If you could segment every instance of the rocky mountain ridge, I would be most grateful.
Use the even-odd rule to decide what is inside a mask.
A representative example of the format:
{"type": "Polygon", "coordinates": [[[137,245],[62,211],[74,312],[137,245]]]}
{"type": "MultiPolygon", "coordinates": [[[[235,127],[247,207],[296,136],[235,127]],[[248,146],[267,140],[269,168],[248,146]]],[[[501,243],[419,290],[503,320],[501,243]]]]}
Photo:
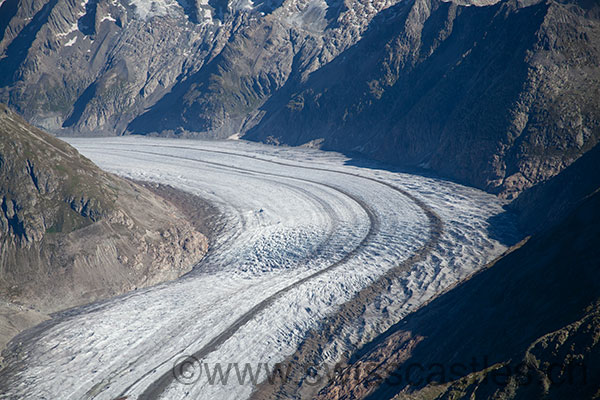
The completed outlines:
{"type": "Polygon", "coordinates": [[[295,57],[303,58],[301,70],[308,71],[331,58],[350,43],[356,41],[372,16],[392,3],[388,1],[356,1],[329,5],[323,1],[294,0],[258,3],[239,1],[230,2],[206,1],[189,2],[136,0],[132,2],[112,0],[66,1],[8,0],[2,4],[0,27],[0,67],[5,73],[1,82],[0,98],[14,107],[30,121],[53,132],[87,134],[118,134],[140,128],[147,132],[151,127],[164,131],[190,128],[191,116],[205,125],[193,125],[195,131],[222,133],[237,132],[236,118],[243,119],[260,104],[260,100],[282,85],[290,74],[295,57]],[[157,127],[140,122],[131,123],[145,111],[174,102],[182,103],[190,110],[182,110],[175,125],[165,122],[157,127]],[[203,115],[193,115],[199,109],[203,115]]]}

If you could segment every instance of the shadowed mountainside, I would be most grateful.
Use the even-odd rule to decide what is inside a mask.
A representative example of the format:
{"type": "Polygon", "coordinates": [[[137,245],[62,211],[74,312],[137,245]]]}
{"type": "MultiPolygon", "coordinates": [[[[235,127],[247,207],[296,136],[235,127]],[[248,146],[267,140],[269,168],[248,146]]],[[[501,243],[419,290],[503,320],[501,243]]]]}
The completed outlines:
{"type": "Polygon", "coordinates": [[[600,92],[600,5],[593,1],[503,1],[489,6],[479,7],[435,0],[409,0],[378,13],[361,41],[301,82],[291,82],[264,104],[265,117],[245,136],[251,139],[298,145],[313,143],[325,149],[359,152],[370,157],[395,163],[421,166],[469,184],[510,198],[559,172],[595,145],[600,137],[600,109],[597,104],[600,92]]]}
{"type": "Polygon", "coordinates": [[[588,152],[561,173],[549,180],[533,187],[524,192],[510,204],[509,208],[518,213],[519,224],[523,232],[532,233],[538,232],[554,225],[566,217],[574,208],[600,188],[600,174],[596,172],[600,165],[600,145],[596,145],[593,149],[588,152]]]}

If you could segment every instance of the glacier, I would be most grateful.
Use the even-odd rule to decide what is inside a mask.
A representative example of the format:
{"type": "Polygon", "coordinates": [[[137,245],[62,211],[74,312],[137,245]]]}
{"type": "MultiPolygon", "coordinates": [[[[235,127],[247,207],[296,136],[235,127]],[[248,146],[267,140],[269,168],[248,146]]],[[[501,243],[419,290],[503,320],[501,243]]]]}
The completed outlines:
{"type": "Polygon", "coordinates": [[[436,215],[443,227],[437,240],[425,257],[394,278],[391,288],[368,305],[360,325],[344,327],[344,334],[324,346],[323,362],[335,363],[342,353],[375,336],[442,291],[478,270],[503,252],[519,235],[501,200],[485,192],[431,176],[403,172],[331,152],[302,148],[276,147],[237,140],[209,141],[139,137],[69,138],[68,142],[106,171],[137,180],[167,184],[202,197],[218,208],[223,229],[210,245],[208,254],[183,278],[55,315],[52,320],[21,335],[9,345],[19,356],[0,373],[0,380],[6,383],[5,398],[84,399],[147,398],[148,394],[160,398],[248,399],[255,387],[251,384],[212,384],[200,375],[191,385],[169,378],[181,357],[200,353],[205,365],[276,363],[293,353],[308,331],[317,328],[320,322],[403,260],[428,245],[431,234],[427,209],[436,215]],[[148,391],[160,381],[160,390],[148,391]]]}

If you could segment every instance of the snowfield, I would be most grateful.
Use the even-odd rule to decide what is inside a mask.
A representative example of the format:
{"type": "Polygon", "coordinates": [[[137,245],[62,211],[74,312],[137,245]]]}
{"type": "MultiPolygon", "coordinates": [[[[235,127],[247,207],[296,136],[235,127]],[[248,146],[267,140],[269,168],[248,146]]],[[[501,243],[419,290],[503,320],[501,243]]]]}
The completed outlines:
{"type": "Polygon", "coordinates": [[[210,384],[203,367],[195,363],[186,364],[181,379],[174,379],[173,366],[183,367],[180,361],[191,354],[210,368],[220,362],[225,371],[228,363],[275,364],[294,352],[308,330],[317,328],[325,317],[336,313],[339,307],[417,251],[425,256],[394,276],[392,287],[367,306],[360,323],[344,327],[343,334],[324,344],[323,362],[335,364],[341,353],[373,337],[441,291],[473,272],[506,250],[497,239],[514,240],[517,236],[509,217],[490,218],[503,213],[502,202],[494,196],[447,181],[381,169],[374,164],[364,167],[355,166],[345,155],[306,149],[273,147],[237,141],[197,141],[128,137],[92,139],[68,139],[79,151],[107,171],[138,180],[165,183],[208,199],[220,210],[224,230],[212,243],[208,254],[193,271],[178,280],[63,313],[44,326],[29,331],[11,344],[18,349],[20,359],[7,366],[0,374],[1,398],[64,399],[90,399],[143,398],[242,399],[250,396],[255,385],[232,380],[227,384],[210,384]],[[441,228],[433,242],[432,219],[439,220],[441,228]]]}

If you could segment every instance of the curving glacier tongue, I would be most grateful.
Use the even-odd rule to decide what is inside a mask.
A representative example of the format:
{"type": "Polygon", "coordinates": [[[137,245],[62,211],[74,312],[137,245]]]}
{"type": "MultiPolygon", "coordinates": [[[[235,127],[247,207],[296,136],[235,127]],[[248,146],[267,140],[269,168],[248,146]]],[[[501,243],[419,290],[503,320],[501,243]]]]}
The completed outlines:
{"type": "MultiPolygon", "coordinates": [[[[212,384],[202,366],[190,364],[183,374],[188,382],[173,378],[172,368],[191,355],[208,367],[238,365],[273,365],[293,353],[308,332],[363,290],[404,260],[427,247],[427,254],[394,277],[388,292],[377,294],[376,301],[361,305],[366,309],[359,325],[345,326],[343,334],[323,344],[323,361],[335,363],[343,351],[351,351],[448,286],[460,280],[505,250],[501,241],[516,237],[509,219],[501,218],[503,204],[494,196],[447,181],[383,169],[376,166],[358,167],[359,163],[338,154],[306,149],[278,148],[236,141],[193,141],[129,137],[106,139],[69,139],[70,143],[102,168],[130,178],[168,184],[203,197],[219,208],[224,229],[211,245],[210,253],[191,273],[178,280],[57,315],[51,323],[20,337],[19,360],[6,367],[0,379],[10,383],[6,395],[17,398],[94,398],[103,399],[148,397],[221,399],[248,398],[255,386],[249,379],[241,385],[234,371],[228,384],[212,384]],[[436,240],[432,241],[431,215],[440,220],[436,240]]],[[[266,380],[266,373],[257,370],[257,382],[266,380]]]]}

